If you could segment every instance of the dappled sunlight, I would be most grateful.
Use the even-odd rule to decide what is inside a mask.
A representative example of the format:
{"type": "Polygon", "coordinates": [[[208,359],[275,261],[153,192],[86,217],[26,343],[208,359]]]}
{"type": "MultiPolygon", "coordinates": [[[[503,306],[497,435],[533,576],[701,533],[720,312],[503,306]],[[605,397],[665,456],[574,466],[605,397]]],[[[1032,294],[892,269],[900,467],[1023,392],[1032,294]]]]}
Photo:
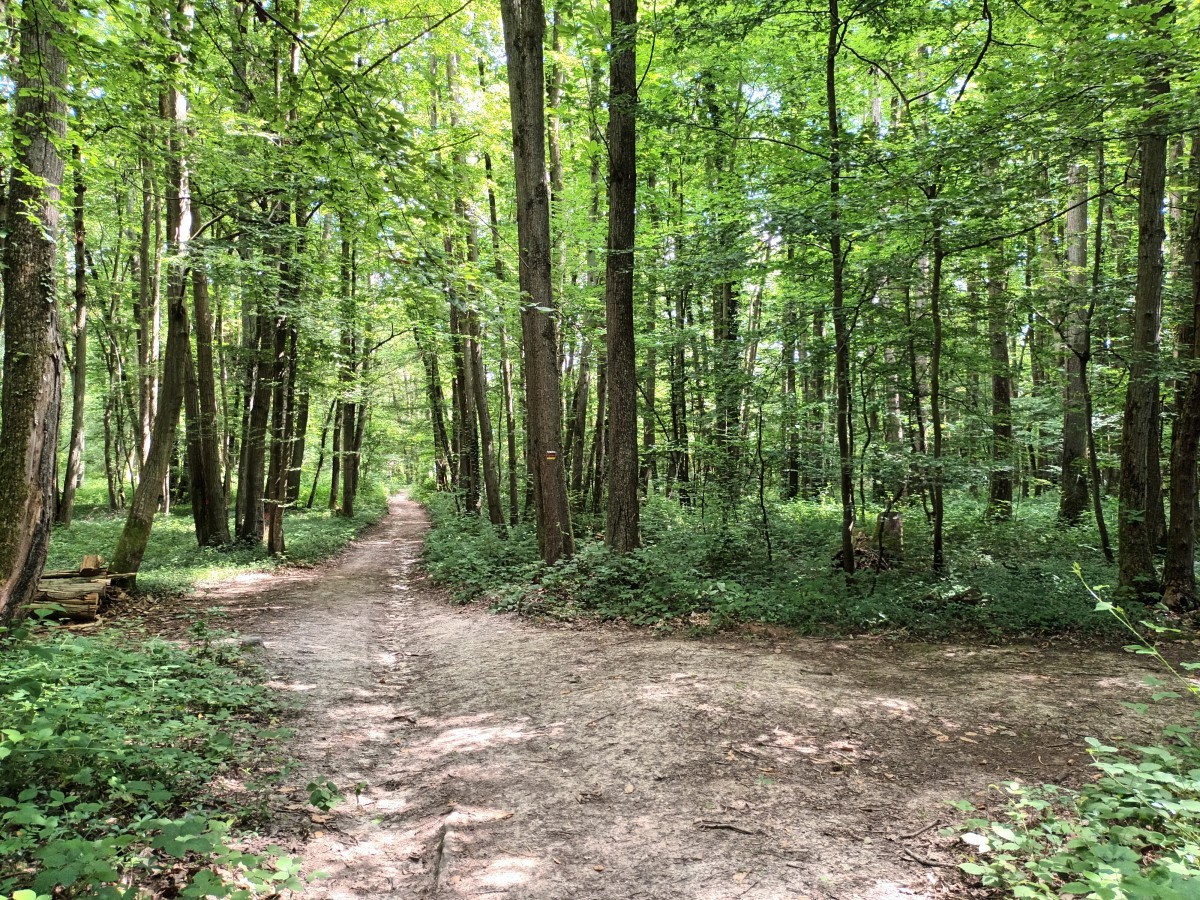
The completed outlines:
{"type": "Polygon", "coordinates": [[[510,889],[529,883],[541,865],[539,860],[526,857],[505,857],[490,862],[485,872],[472,880],[482,888],[503,889],[510,889]]]}

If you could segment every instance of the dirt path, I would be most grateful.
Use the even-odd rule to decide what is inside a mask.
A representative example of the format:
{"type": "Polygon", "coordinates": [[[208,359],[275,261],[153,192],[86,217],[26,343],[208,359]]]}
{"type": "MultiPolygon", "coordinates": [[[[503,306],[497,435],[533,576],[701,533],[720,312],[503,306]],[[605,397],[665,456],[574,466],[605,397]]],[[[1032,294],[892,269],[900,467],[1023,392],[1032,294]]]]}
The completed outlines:
{"type": "Polygon", "coordinates": [[[935,829],[907,838],[931,822],[951,820],[947,799],[976,798],[1001,779],[1074,777],[1082,767],[1082,736],[1125,734],[1145,725],[1118,703],[1139,689],[1140,660],[1121,654],[901,645],[882,640],[832,641],[731,637],[696,642],[625,631],[551,628],[447,605],[416,568],[428,519],[418,505],[397,497],[387,518],[331,567],[227,585],[212,595],[242,632],[263,637],[265,663],[282,688],[305,695],[294,748],[300,760],[298,779],[331,778],[348,796],[327,822],[313,821],[295,805],[280,812],[311,869],[330,873],[308,889],[309,897],[718,898],[835,898],[839,900],[963,896],[961,888],[942,884],[948,858],[935,829]],[[359,804],[352,794],[356,783],[365,784],[359,804]]]}

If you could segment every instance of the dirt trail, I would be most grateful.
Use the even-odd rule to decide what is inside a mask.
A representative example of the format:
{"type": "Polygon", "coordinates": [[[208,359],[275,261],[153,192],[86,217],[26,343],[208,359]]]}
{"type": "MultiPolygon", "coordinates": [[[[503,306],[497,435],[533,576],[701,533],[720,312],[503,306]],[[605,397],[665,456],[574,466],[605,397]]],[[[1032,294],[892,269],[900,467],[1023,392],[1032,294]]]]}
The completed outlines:
{"type": "Polygon", "coordinates": [[[329,873],[306,891],[311,898],[459,898],[500,895],[516,898],[836,898],[840,900],[962,896],[935,828],[915,835],[930,822],[951,820],[947,799],[977,798],[999,780],[1077,777],[1085,760],[1082,736],[1128,734],[1146,725],[1119,706],[1141,682],[1141,661],[1122,654],[904,645],[878,640],[834,642],[792,638],[659,639],[643,632],[553,628],[448,605],[417,569],[427,518],[419,505],[397,497],[389,516],[334,564],[317,570],[241,580],[211,594],[241,631],[264,638],[264,662],[282,688],[304,694],[294,749],[300,760],[299,783],[316,776],[333,780],[348,796],[325,823],[282,808],[279,815],[311,869],[329,873]]]}

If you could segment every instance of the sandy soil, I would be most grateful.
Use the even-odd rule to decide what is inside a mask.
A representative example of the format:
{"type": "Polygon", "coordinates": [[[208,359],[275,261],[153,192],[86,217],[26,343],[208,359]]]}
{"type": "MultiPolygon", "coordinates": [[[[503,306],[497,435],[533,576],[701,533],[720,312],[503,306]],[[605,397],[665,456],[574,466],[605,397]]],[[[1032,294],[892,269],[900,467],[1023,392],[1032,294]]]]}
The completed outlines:
{"type": "Polygon", "coordinates": [[[826,642],[767,633],[689,640],[591,627],[552,627],[448,604],[418,569],[427,516],[417,504],[397,497],[387,518],[329,567],[240,579],[213,591],[205,602],[225,607],[235,628],[263,640],[262,660],[280,688],[303,698],[292,749],[300,761],[293,793],[279,795],[279,835],[305,856],[308,870],[326,872],[305,894],[314,898],[459,898],[504,895],[515,898],[824,898],[872,900],[969,896],[937,827],[955,819],[948,800],[985,798],[991,785],[1014,778],[1069,781],[1084,776],[1083,736],[1137,734],[1150,726],[1119,704],[1139,692],[1146,662],[1122,653],[1051,648],[930,646],[875,639],[826,642]],[[334,781],[348,797],[330,816],[313,815],[302,785],[317,777],[334,781]]]}

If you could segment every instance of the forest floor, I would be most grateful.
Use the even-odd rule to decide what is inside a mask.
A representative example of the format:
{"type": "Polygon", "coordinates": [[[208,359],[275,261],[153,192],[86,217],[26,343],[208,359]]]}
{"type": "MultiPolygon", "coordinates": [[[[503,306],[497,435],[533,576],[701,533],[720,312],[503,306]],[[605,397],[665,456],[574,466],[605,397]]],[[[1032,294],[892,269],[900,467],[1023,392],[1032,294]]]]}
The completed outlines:
{"type": "Polygon", "coordinates": [[[229,626],[264,643],[260,659],[278,687],[300,698],[291,750],[298,760],[294,780],[277,795],[274,839],[304,855],[307,870],[328,873],[308,886],[308,897],[720,898],[873,900],[970,896],[939,828],[962,817],[948,802],[1002,803],[992,786],[1007,780],[1077,782],[1088,775],[1084,736],[1137,738],[1156,729],[1121,703],[1146,693],[1140,682],[1153,663],[1117,651],[1023,645],[963,646],[916,644],[880,638],[820,641],[762,629],[695,640],[592,625],[545,625],[450,604],[418,567],[428,519],[420,505],[395,497],[389,515],[335,561],[317,568],[241,577],[210,589],[201,602],[225,609],[229,626]],[[327,816],[315,813],[303,784],[331,779],[347,798],[327,816]]]}

